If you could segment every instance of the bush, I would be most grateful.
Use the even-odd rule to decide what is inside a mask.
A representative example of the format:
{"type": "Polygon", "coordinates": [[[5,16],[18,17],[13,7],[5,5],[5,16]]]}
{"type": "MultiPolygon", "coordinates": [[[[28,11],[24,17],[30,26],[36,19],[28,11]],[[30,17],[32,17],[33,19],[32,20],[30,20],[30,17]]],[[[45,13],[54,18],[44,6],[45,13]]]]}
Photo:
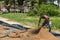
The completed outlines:
{"type": "Polygon", "coordinates": [[[30,16],[35,16],[37,13],[37,11],[36,11],[32,9],[32,10],[29,11],[27,15],[30,16]]]}
{"type": "Polygon", "coordinates": [[[32,9],[29,13],[30,17],[32,15],[33,16],[34,15],[38,15],[43,12],[48,15],[51,16],[58,16],[60,13],[58,10],[60,9],[56,8],[58,7],[52,4],[41,4],[40,7],[37,7],[37,11],[33,10],[32,9]]]}

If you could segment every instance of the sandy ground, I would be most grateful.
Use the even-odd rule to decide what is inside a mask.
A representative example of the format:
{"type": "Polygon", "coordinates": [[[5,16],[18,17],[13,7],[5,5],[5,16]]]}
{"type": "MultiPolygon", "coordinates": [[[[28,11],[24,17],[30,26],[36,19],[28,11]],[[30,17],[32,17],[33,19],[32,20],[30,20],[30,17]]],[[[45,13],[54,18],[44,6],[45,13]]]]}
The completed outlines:
{"type": "Polygon", "coordinates": [[[60,40],[54,36],[46,30],[42,28],[41,30],[40,29],[38,33],[35,33],[35,32],[37,29],[30,29],[26,31],[26,30],[19,30],[14,28],[6,27],[6,26],[0,26],[0,40],[60,40]],[[14,30],[13,29],[14,29],[14,30]],[[33,33],[34,32],[34,33],[33,33]]]}

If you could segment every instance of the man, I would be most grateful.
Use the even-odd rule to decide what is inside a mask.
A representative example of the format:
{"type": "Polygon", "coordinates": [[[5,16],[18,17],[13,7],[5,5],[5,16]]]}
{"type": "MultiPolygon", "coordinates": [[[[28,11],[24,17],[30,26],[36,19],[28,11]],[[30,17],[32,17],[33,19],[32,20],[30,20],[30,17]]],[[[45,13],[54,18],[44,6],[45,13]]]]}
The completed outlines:
{"type": "Polygon", "coordinates": [[[46,15],[43,13],[41,13],[39,19],[38,27],[40,22],[42,18],[43,20],[44,18],[44,21],[41,27],[41,28],[47,25],[48,25],[49,31],[50,33],[51,31],[51,21],[50,17],[46,15]]]}

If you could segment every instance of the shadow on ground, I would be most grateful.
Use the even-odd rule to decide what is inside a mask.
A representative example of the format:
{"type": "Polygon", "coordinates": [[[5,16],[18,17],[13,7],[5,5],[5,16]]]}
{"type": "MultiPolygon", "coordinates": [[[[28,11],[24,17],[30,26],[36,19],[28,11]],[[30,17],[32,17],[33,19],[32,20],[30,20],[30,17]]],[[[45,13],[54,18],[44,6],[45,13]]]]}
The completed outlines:
{"type": "Polygon", "coordinates": [[[60,33],[52,32],[51,32],[53,35],[59,38],[60,38],[60,33]]]}
{"type": "Polygon", "coordinates": [[[12,24],[12,25],[2,21],[0,21],[0,25],[11,27],[21,30],[27,30],[31,28],[24,27],[20,25],[16,24],[12,24]]]}

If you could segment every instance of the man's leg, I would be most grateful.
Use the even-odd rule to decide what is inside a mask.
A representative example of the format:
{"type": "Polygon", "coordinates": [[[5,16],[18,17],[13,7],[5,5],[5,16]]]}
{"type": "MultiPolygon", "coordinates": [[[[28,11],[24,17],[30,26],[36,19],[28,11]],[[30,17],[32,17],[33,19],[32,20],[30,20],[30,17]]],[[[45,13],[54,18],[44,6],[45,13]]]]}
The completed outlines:
{"type": "Polygon", "coordinates": [[[49,25],[49,32],[51,32],[51,27],[49,25]]]}
{"type": "Polygon", "coordinates": [[[48,24],[49,32],[51,32],[51,25],[52,27],[51,22],[50,20],[48,24]]]}

